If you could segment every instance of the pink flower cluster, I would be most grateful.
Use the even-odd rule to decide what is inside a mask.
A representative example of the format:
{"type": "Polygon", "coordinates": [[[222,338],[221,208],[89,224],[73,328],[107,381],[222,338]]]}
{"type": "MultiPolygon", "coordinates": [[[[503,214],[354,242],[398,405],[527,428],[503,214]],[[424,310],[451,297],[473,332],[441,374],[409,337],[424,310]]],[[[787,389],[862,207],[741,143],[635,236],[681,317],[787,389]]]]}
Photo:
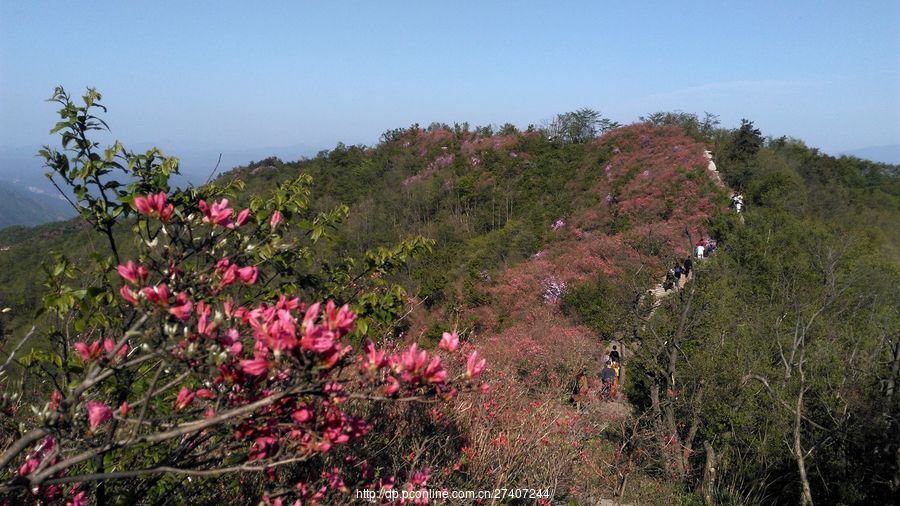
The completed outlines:
{"type": "MultiPolygon", "coordinates": [[[[82,342],[76,342],[73,346],[79,355],[82,361],[87,364],[95,361],[99,359],[103,351],[110,355],[115,348],[115,342],[108,338],[102,341],[97,340],[89,345],[82,342]]],[[[117,358],[124,357],[128,351],[128,346],[126,342],[116,353],[117,358]]]]}
{"type": "Polygon", "coordinates": [[[85,404],[85,408],[88,414],[90,428],[93,430],[112,419],[113,415],[111,408],[107,405],[103,403],[95,401],[87,401],[85,404]]]}
{"type": "Polygon", "coordinates": [[[202,221],[208,224],[221,226],[229,229],[233,229],[244,224],[248,219],[250,215],[250,209],[245,209],[238,213],[237,218],[233,222],[234,210],[229,207],[229,199],[223,199],[219,202],[214,202],[210,207],[205,200],[200,200],[198,206],[204,216],[202,221]]]}
{"type": "Polygon", "coordinates": [[[252,285],[256,282],[258,274],[258,268],[254,266],[239,267],[235,264],[232,264],[228,258],[221,258],[216,265],[216,272],[221,275],[221,280],[218,288],[223,288],[233,283],[239,278],[243,284],[252,285]]]}
{"type": "Polygon", "coordinates": [[[250,311],[240,311],[242,321],[252,327],[255,343],[252,359],[244,359],[240,361],[241,369],[247,374],[258,376],[265,374],[272,364],[272,360],[288,354],[310,352],[316,354],[322,361],[321,366],[327,369],[333,368],[337,361],[351,351],[353,347],[341,345],[340,339],[352,329],[355,315],[346,304],[337,310],[333,301],[329,301],[326,305],[324,317],[319,323],[321,303],[313,304],[307,309],[299,326],[297,319],[291,311],[303,311],[302,305],[297,298],[287,299],[283,297],[273,307],[263,304],[250,311]]]}
{"type": "MultiPolygon", "coordinates": [[[[67,489],[63,489],[60,485],[54,484],[34,488],[33,493],[41,499],[38,503],[43,504],[70,497],[64,504],[74,506],[88,506],[89,498],[86,492],[80,489],[81,485],[77,483],[67,489]]],[[[55,465],[59,460],[54,451],[58,446],[57,440],[52,436],[46,436],[18,469],[18,475],[23,478],[33,473],[46,464],[55,465]]],[[[12,504],[11,502],[0,500],[0,504],[12,504]]],[[[61,472],[59,476],[65,474],[61,472]]]]}
{"type": "Polygon", "coordinates": [[[156,195],[138,196],[134,197],[133,205],[138,212],[149,217],[159,218],[164,223],[168,223],[170,218],[174,211],[174,206],[171,204],[167,204],[167,196],[163,191],[156,195]]]}

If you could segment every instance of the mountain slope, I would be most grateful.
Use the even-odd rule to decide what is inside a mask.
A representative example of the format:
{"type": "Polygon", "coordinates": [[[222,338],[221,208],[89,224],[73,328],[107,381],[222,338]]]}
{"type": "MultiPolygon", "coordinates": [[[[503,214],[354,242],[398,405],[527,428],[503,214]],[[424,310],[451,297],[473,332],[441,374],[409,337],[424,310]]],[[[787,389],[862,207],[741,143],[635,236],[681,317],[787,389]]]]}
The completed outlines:
{"type": "MultiPolygon", "coordinates": [[[[287,163],[273,157],[226,173],[216,184],[240,179],[246,186],[237,201],[270,192],[276,183],[305,174],[312,175],[310,218],[343,203],[351,209],[332,241],[316,243],[315,258],[360,257],[368,250],[421,234],[436,240],[431,256],[408,264],[396,278],[407,290],[409,311],[384,338],[434,347],[443,332],[455,329],[489,358],[492,370],[484,404],[465,407],[466,476],[493,482],[496,473],[512,483],[558,484],[557,498],[582,502],[627,491],[626,501],[651,505],[681,498],[697,502],[706,443],[720,455],[721,475],[738,484],[715,492],[722,503],[749,502],[747,494],[771,495],[786,504],[795,502],[796,467],[781,438],[792,431],[779,403],[740,382],[748,372],[780,371],[779,348],[784,315],[818,302],[812,299],[792,306],[790,297],[823,288],[821,279],[859,282],[881,293],[875,298],[856,291],[852,319],[831,318],[818,339],[830,339],[827,358],[811,356],[808,366],[833,364],[857,351],[838,338],[851,335],[853,346],[867,346],[891,325],[899,234],[895,226],[900,207],[896,173],[889,167],[847,158],[835,159],[788,140],[762,142],[752,152],[728,150],[734,132],[720,131],[715,139],[688,135],[677,125],[637,124],[615,129],[585,144],[560,143],[539,132],[506,132],[502,135],[441,127],[400,130],[376,147],[341,146],[310,159],[287,163]],[[601,361],[611,341],[624,345],[627,402],[599,402],[592,394],[573,407],[572,384],[580,370],[596,381],[601,361]],[[707,236],[719,239],[722,251],[702,263],[684,289],[667,297],[652,316],[644,295],[673,264],[689,255],[696,240],[707,236]],[[747,205],[746,223],[727,208],[728,194],[721,181],[744,189],[747,205]],[[710,171],[705,151],[715,146],[721,176],[710,171]],[[831,268],[846,257],[856,262],[846,274],[831,268]],[[740,488],[760,476],[775,476],[754,487],[740,488]]],[[[824,375],[814,387],[841,385],[837,395],[823,388],[818,399],[864,399],[848,411],[865,422],[835,426],[817,403],[804,413],[827,432],[811,425],[800,431],[803,446],[812,448],[839,433],[843,447],[823,449],[809,458],[824,484],[839,479],[874,451],[893,453],[890,401],[881,400],[877,385],[890,364],[890,346],[870,347],[870,366],[847,368],[864,374],[842,383],[824,375]]],[[[2,320],[14,331],[28,324],[41,295],[39,266],[51,250],[63,251],[77,263],[105,249],[85,225],[74,222],[0,231],[0,305],[14,307],[2,320]]],[[[892,467],[880,461],[860,485],[840,487],[863,496],[874,475],[883,484],[892,467]]],[[[816,498],[836,498],[838,493],[814,484],[816,498]]],[[[788,382],[779,393],[796,391],[788,382]]]]}
{"type": "Polygon", "coordinates": [[[16,225],[36,225],[53,221],[65,220],[73,216],[74,212],[69,204],[65,201],[49,195],[30,192],[13,184],[3,183],[0,187],[0,228],[16,225]]]}

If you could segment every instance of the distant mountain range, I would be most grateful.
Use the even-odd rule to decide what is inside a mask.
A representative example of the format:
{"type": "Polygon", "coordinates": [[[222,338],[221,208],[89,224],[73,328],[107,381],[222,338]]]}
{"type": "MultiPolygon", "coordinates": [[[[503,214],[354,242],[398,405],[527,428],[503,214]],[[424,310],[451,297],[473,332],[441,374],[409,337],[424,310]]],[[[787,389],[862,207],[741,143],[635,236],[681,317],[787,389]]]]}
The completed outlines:
{"type": "Polygon", "coordinates": [[[852,150],[841,153],[842,154],[884,163],[893,164],[900,164],[900,144],[892,144],[890,145],[876,146],[852,150]]]}
{"type": "Polygon", "coordinates": [[[59,221],[73,217],[75,213],[69,203],[55,195],[45,192],[41,188],[23,186],[9,181],[0,181],[0,228],[16,225],[36,225],[53,221],[59,221]]]}
{"type": "MultiPolygon", "coordinates": [[[[71,218],[75,214],[68,203],[60,198],[58,192],[46,178],[42,160],[35,155],[39,148],[0,148],[0,219],[0,228],[15,225],[34,225],[71,218]]],[[[286,161],[296,160],[315,155],[320,149],[304,144],[290,146],[238,149],[218,151],[212,148],[191,149],[185,146],[180,149],[170,149],[165,152],[179,157],[181,174],[173,178],[172,185],[183,187],[203,184],[212,176],[224,173],[235,167],[274,156],[286,161]]],[[[129,148],[138,151],[150,149],[153,145],[146,143],[140,143],[129,148]]]]}

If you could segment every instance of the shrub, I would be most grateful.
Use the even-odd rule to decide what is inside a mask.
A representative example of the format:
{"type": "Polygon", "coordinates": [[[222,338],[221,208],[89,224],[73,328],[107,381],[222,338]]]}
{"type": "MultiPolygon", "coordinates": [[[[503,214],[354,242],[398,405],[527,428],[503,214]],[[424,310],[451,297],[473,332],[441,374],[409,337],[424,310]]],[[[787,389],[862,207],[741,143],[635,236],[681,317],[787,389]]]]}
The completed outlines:
{"type": "MultiPolygon", "coordinates": [[[[53,98],[61,104],[63,153],[47,148],[42,152],[55,176],[73,187],[82,217],[108,239],[112,257],[80,266],[61,256],[49,270],[43,311],[53,322],[49,332],[66,338],[19,361],[56,388],[30,399],[34,416],[18,414],[23,431],[7,441],[0,459],[0,495],[13,501],[86,503],[91,494],[127,503],[155,497],[242,502],[265,493],[264,499],[341,502],[351,486],[373,489],[425,487],[430,472],[414,461],[403,467],[370,467],[366,460],[383,453],[391,438],[370,437],[373,430],[393,430],[371,419],[400,402],[408,416],[421,416],[426,399],[439,409],[467,390],[486,362],[452,333],[441,336],[440,351],[428,352],[386,341],[379,346],[365,336],[402,309],[402,291],[382,278],[427,248],[421,239],[371,251],[362,262],[314,258],[315,245],[346,213],[345,209],[307,217],[308,177],[283,183],[270,198],[253,198],[245,209],[232,208],[227,196],[241,185],[171,191],[167,176],[177,172],[177,161],[154,150],[142,156],[129,153],[119,144],[101,152],[87,134],[106,125],[93,114],[101,95],[90,89],[79,107],[59,88],[53,98]],[[130,226],[135,240],[135,255],[126,261],[115,226],[130,226]],[[313,277],[302,267],[327,262],[313,277]],[[321,295],[344,298],[340,302],[315,300],[321,295]],[[114,174],[122,173],[129,183],[115,181],[114,174]],[[187,484],[175,477],[200,478],[187,484]]],[[[5,395],[0,418],[18,416],[5,395]]],[[[0,368],[2,374],[13,360],[12,355],[0,368]]]]}

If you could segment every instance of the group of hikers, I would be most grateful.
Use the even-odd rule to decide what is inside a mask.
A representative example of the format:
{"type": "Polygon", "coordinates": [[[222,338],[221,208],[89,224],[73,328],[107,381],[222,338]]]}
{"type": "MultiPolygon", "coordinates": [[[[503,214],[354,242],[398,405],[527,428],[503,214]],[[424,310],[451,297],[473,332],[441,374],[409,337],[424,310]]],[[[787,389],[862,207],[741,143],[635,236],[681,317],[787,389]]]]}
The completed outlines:
{"type": "MultiPolygon", "coordinates": [[[[682,261],[676,261],[674,266],[667,271],[662,287],[666,291],[677,289],[681,286],[681,277],[687,279],[690,275],[693,269],[693,258],[689,256],[682,261]]],[[[694,256],[698,259],[702,259],[710,255],[717,247],[717,240],[707,237],[698,241],[695,246],[694,256]]]]}
{"type": "Polygon", "coordinates": [[[710,238],[705,238],[698,241],[695,246],[695,253],[697,258],[700,259],[704,258],[714,252],[717,247],[717,240],[710,238]]]}
{"type": "Polygon", "coordinates": [[[684,276],[686,280],[693,268],[693,261],[691,257],[687,257],[684,261],[676,261],[674,267],[668,270],[664,281],[662,285],[664,290],[668,291],[674,288],[677,289],[680,285],[681,277],[684,276]]]}
{"type": "Polygon", "coordinates": [[[621,357],[616,345],[613,345],[611,351],[603,357],[603,366],[600,371],[600,381],[599,388],[592,389],[587,375],[586,368],[582,368],[576,377],[572,393],[572,401],[579,411],[583,402],[590,398],[596,398],[605,401],[613,401],[617,399],[620,385],[621,357]]]}
{"type": "MultiPolygon", "coordinates": [[[[620,385],[621,355],[614,344],[610,352],[602,358],[603,367],[600,372],[600,388],[592,390],[587,377],[586,368],[582,368],[577,375],[573,386],[572,401],[578,410],[587,398],[592,397],[608,401],[616,400],[620,385]]],[[[662,287],[666,291],[680,288],[682,275],[687,279],[694,269],[693,259],[690,255],[682,261],[676,261],[674,266],[667,271],[662,287]]],[[[695,244],[694,257],[699,260],[708,257],[717,247],[717,240],[707,237],[701,239],[695,244]]],[[[740,214],[744,206],[743,194],[736,192],[731,194],[731,206],[740,214]]]]}

